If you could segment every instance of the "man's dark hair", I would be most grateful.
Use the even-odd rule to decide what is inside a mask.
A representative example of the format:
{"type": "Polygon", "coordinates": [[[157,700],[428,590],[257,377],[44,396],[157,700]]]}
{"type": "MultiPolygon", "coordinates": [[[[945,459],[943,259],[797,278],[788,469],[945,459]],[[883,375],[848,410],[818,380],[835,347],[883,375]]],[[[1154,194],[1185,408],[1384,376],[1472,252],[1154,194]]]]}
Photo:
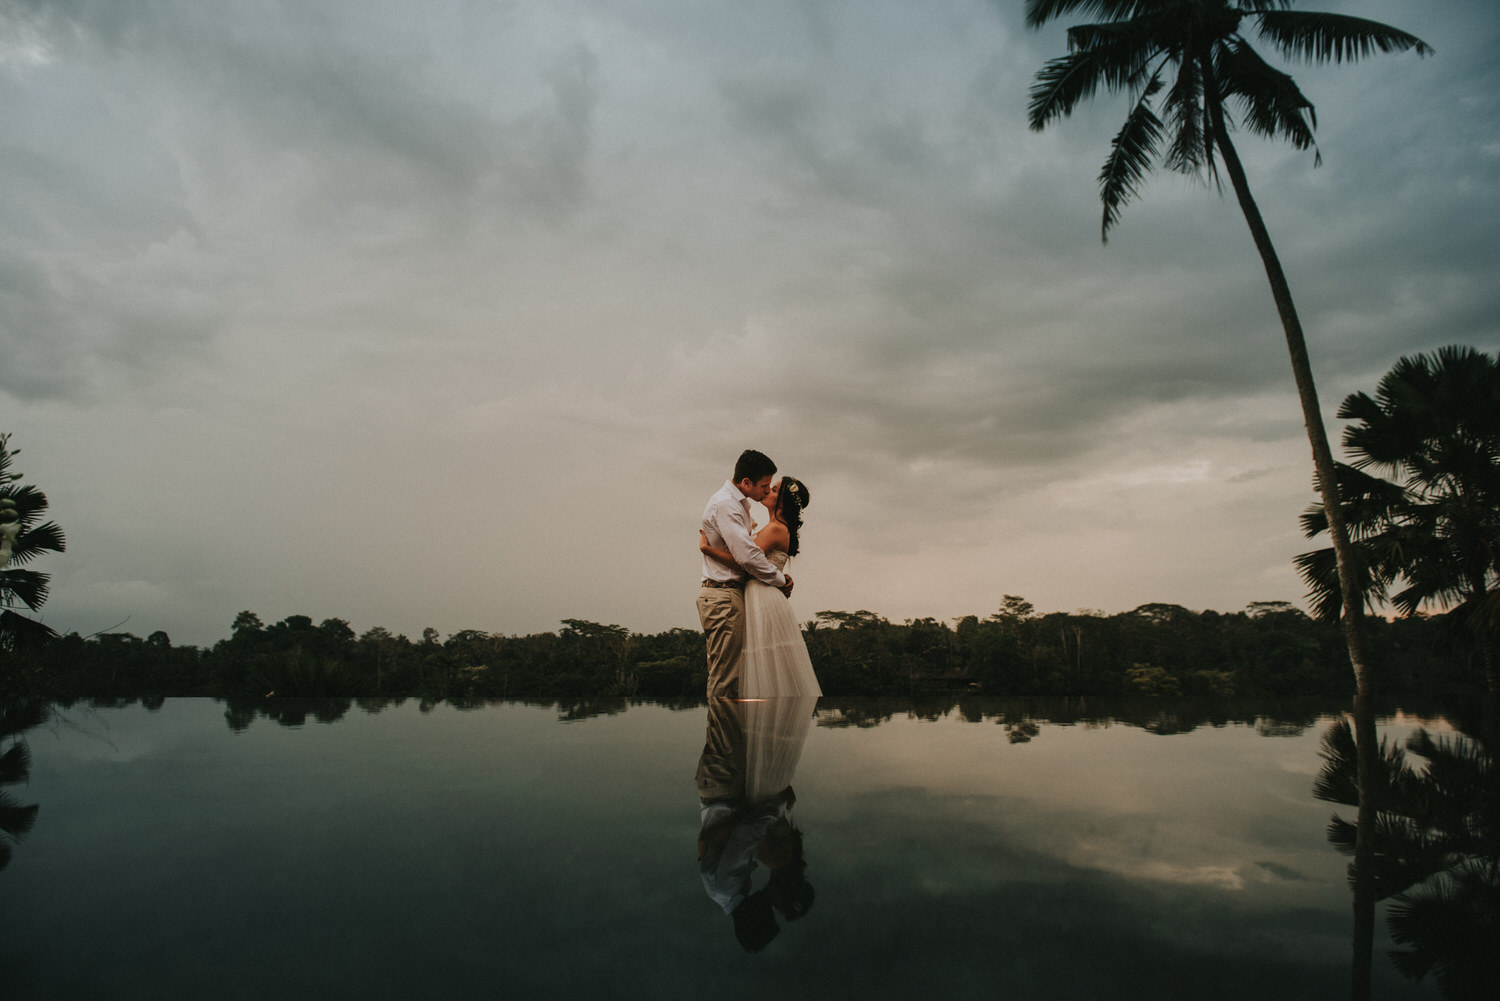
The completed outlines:
{"type": "Polygon", "coordinates": [[[732,482],[736,484],[747,478],[753,482],[757,482],[764,477],[775,475],[776,465],[769,457],[758,451],[752,449],[742,452],[735,465],[732,482]]]}

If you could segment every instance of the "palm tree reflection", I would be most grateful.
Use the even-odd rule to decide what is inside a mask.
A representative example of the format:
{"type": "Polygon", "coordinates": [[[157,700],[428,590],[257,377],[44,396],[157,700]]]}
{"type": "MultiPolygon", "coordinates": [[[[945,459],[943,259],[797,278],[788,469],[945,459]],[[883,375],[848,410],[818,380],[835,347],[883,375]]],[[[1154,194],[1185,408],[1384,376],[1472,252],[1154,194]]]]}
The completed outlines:
{"type": "MultiPolygon", "coordinates": [[[[22,736],[26,731],[45,722],[49,711],[45,703],[35,700],[16,700],[0,704],[0,763],[0,786],[24,783],[29,777],[30,750],[22,736]]],[[[8,793],[0,792],[0,869],[7,867],[12,855],[12,846],[20,841],[33,827],[39,808],[36,804],[21,806],[8,793]]]]}
{"type": "Polygon", "coordinates": [[[747,951],[758,952],[780,933],[777,917],[789,922],[801,918],[813,904],[814,890],[806,879],[802,832],[792,823],[791,810],[797,800],[791,784],[818,700],[814,697],[768,699],[763,701],[709,700],[706,742],[698,765],[696,781],[700,803],[698,865],[705,892],[732,919],[735,937],[747,951]],[[765,884],[755,890],[753,876],[758,865],[768,870],[765,884]]]}
{"type": "Polygon", "coordinates": [[[1353,993],[1357,1001],[1370,997],[1375,902],[1390,899],[1386,920],[1392,937],[1401,948],[1391,951],[1392,962],[1402,974],[1416,981],[1431,975],[1445,996],[1453,998],[1492,998],[1500,965],[1500,831],[1500,779],[1495,770],[1493,725],[1468,725],[1456,719],[1453,735],[1436,737],[1423,727],[1399,745],[1376,739],[1373,712],[1366,699],[1357,699],[1354,717],[1340,719],[1324,733],[1322,753],[1326,762],[1313,787],[1316,798],[1358,807],[1355,825],[1335,815],[1328,828],[1328,840],[1341,852],[1354,858],[1349,870],[1355,905],[1353,993]]]}

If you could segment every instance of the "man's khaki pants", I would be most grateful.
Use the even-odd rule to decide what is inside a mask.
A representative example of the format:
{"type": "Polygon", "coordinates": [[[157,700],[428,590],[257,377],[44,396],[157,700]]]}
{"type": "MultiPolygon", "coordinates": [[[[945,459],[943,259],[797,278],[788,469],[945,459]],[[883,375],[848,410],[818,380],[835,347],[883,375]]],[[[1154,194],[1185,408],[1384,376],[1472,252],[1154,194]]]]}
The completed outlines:
{"type": "Polygon", "coordinates": [[[703,586],[700,590],[697,602],[701,625],[706,635],[708,671],[707,694],[709,698],[737,698],[739,694],[741,659],[744,643],[744,594],[741,588],[719,588],[703,586]]]}

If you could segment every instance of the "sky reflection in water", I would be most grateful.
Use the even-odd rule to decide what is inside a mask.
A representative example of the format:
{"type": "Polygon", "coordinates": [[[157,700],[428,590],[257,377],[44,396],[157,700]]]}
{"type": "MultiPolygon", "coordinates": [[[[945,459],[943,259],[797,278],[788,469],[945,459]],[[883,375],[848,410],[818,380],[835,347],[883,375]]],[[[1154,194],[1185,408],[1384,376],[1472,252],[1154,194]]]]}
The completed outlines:
{"type": "MultiPolygon", "coordinates": [[[[31,778],[10,795],[42,809],[0,880],[0,964],[7,998],[469,997],[480,991],[526,997],[986,996],[1023,989],[1047,997],[1348,997],[1351,927],[1345,860],[1324,839],[1333,806],[1311,796],[1326,718],[1309,713],[1292,726],[1206,725],[1167,736],[1128,722],[1030,723],[979,703],[932,721],[895,706],[823,700],[805,728],[751,706],[732,710],[750,773],[751,800],[794,790],[773,812],[802,832],[809,905],[759,952],[747,953],[695,862],[704,819],[693,777],[703,769],[707,709],[645,705],[565,722],[558,708],[504,703],[467,711],[405,704],[290,728],[260,717],[237,732],[227,726],[223,703],[173,699],[159,709],[63,709],[60,721],[30,732],[31,778]],[[766,741],[782,741],[778,762],[765,758],[766,741]]],[[[1412,985],[1390,968],[1383,921],[1376,944],[1376,997],[1436,997],[1433,984],[1412,985]]],[[[763,891],[770,873],[762,851],[745,890],[763,891]]],[[[1403,738],[1416,721],[1385,719],[1381,732],[1403,738]]]]}

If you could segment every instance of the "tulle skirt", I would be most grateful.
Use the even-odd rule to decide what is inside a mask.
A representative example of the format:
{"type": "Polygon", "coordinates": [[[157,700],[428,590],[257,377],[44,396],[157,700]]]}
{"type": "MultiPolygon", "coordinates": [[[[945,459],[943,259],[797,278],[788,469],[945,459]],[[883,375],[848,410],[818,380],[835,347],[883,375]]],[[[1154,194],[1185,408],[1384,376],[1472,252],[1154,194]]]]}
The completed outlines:
{"type": "Polygon", "coordinates": [[[746,799],[750,804],[762,803],[780,795],[791,784],[813,717],[818,697],[809,695],[800,697],[779,697],[760,702],[734,703],[743,714],[746,743],[746,799]]]}
{"type": "Polygon", "coordinates": [[[822,694],[792,607],[780,590],[752,579],[745,589],[745,643],[743,651],[740,695],[744,698],[764,698],[794,696],[818,696],[822,694]]]}

